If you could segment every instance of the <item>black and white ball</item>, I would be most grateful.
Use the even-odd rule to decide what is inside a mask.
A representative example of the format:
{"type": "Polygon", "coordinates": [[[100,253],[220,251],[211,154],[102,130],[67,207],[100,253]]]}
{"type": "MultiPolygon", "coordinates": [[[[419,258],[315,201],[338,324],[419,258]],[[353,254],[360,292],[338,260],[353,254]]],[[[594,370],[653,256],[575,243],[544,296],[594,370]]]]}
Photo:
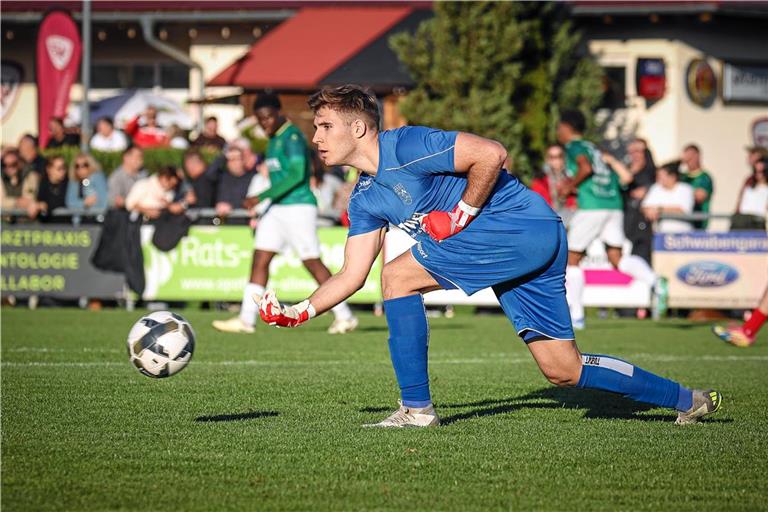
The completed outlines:
{"type": "Polygon", "coordinates": [[[195,334],[190,324],[178,314],[166,311],[158,311],[145,316],[138,320],[130,330],[127,341],[127,345],[130,361],[141,373],[149,377],[162,378],[171,376],[179,372],[186,367],[192,357],[195,345],[195,334]]]}

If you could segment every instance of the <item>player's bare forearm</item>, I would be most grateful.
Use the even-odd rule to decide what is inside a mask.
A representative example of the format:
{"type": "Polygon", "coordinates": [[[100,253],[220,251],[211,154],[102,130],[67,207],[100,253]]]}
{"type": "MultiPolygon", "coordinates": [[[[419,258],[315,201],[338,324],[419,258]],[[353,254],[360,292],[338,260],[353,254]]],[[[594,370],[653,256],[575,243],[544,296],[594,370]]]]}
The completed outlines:
{"type": "Polygon", "coordinates": [[[310,296],[309,300],[317,314],[321,314],[348,298],[363,286],[373,264],[381,250],[386,232],[385,227],[371,232],[348,237],[345,247],[345,261],[341,270],[326,281],[310,296]]]}
{"type": "Polygon", "coordinates": [[[365,278],[360,279],[359,277],[348,275],[344,270],[332,276],[316,289],[314,293],[308,298],[318,315],[331,309],[351,296],[363,286],[365,282],[365,278]]]}
{"type": "Polygon", "coordinates": [[[459,133],[456,140],[456,146],[454,150],[454,165],[456,172],[467,172],[467,185],[461,199],[469,205],[477,208],[482,207],[491,193],[498,179],[499,174],[507,157],[507,153],[504,147],[498,142],[467,133],[459,133]]]}
{"type": "Polygon", "coordinates": [[[615,172],[619,178],[621,185],[629,185],[634,179],[634,173],[629,169],[622,162],[611,155],[607,153],[603,155],[603,159],[611,168],[615,172]]]}
{"type": "Polygon", "coordinates": [[[496,183],[504,161],[500,163],[494,162],[479,162],[472,166],[468,172],[467,177],[467,186],[462,196],[462,200],[469,205],[476,207],[481,207],[490,195],[496,183]]]}
{"type": "Polygon", "coordinates": [[[574,191],[584,180],[586,180],[593,172],[592,166],[587,157],[583,155],[579,155],[577,158],[577,173],[571,181],[571,186],[574,191]]]}

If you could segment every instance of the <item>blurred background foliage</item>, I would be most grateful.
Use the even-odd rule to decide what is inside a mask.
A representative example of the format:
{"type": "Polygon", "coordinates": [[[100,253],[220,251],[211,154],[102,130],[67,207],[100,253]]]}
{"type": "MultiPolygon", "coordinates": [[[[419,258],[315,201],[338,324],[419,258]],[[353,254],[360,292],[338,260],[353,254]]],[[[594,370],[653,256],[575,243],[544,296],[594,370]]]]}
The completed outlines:
{"type": "MultiPolygon", "coordinates": [[[[555,129],[560,110],[575,108],[581,110],[590,122],[603,94],[603,73],[597,63],[588,53],[581,34],[567,17],[566,7],[553,3],[527,2],[435,2],[435,16],[422,23],[415,34],[402,33],[393,35],[389,43],[415,80],[416,86],[400,103],[401,112],[410,123],[471,132],[500,141],[508,149],[513,173],[528,179],[534,169],[541,166],[543,154],[548,144],[555,142],[555,129]]],[[[589,126],[588,135],[594,133],[594,126],[589,126]]]]}

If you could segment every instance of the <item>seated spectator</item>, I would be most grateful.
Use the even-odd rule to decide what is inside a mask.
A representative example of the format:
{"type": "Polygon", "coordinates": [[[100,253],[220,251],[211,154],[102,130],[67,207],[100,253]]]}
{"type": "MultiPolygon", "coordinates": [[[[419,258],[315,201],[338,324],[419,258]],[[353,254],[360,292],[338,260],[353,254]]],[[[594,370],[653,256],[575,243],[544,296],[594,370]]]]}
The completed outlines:
{"type": "Polygon", "coordinates": [[[66,132],[62,118],[56,117],[52,117],[49,122],[49,127],[50,137],[46,145],[46,149],[57,148],[65,146],[79,146],[80,142],[80,137],[75,133],[68,133],[66,132]]]}
{"type": "Polygon", "coordinates": [[[545,154],[545,162],[543,168],[540,172],[534,174],[534,178],[531,182],[531,189],[541,195],[552,208],[562,217],[564,222],[568,222],[575,211],[576,207],[576,195],[571,195],[564,199],[559,196],[557,192],[559,184],[568,179],[565,167],[565,156],[564,149],[559,145],[555,144],[548,147],[545,154]]]}
{"type": "Polygon", "coordinates": [[[148,177],[140,179],[134,185],[125,200],[126,209],[138,212],[148,218],[156,219],[166,209],[175,214],[183,213],[187,206],[184,201],[174,202],[177,190],[182,181],[176,168],[172,166],[165,166],[156,173],[148,177]]]}
{"type": "Polygon", "coordinates": [[[207,149],[211,151],[221,151],[226,144],[225,139],[218,134],[218,121],[216,117],[212,116],[206,118],[203,131],[192,143],[193,148],[207,149]]]}
{"type": "Polygon", "coordinates": [[[157,108],[150,106],[146,110],[143,116],[136,116],[126,124],[124,130],[132,139],[134,144],[141,148],[168,146],[169,140],[166,131],[157,124],[157,108]]]}
{"type": "Polygon", "coordinates": [[[128,146],[128,140],[126,136],[122,131],[115,129],[113,120],[109,117],[102,117],[97,121],[96,128],[96,132],[93,136],[90,142],[90,146],[92,150],[107,152],[111,152],[124,151],[128,146]]]}
{"type": "Polygon", "coordinates": [[[30,217],[34,218],[39,216],[43,222],[52,220],[52,212],[57,208],[61,208],[66,206],[66,194],[68,182],[68,175],[66,165],[66,160],[61,156],[54,156],[47,163],[46,172],[41,181],[34,206],[29,211],[30,217]]]}
{"type": "Polygon", "coordinates": [[[766,228],[766,214],[768,214],[768,157],[762,154],[768,154],[757,151],[750,151],[748,160],[752,167],[752,174],[746,180],[741,189],[737,203],[736,212],[731,219],[731,230],[762,230],[766,228]],[[758,157],[763,158],[754,158],[756,152],[758,157]]]}
{"type": "Polygon", "coordinates": [[[25,170],[23,161],[18,151],[13,149],[4,152],[2,156],[2,178],[0,181],[0,193],[2,209],[27,209],[33,205],[35,201],[40,181],[40,175],[36,172],[32,170],[25,170]]]}
{"type": "Polygon", "coordinates": [[[72,209],[101,210],[107,208],[107,181],[98,164],[92,156],[81,153],[73,159],[70,169],[65,202],[67,207],[72,209]]]}
{"type": "Polygon", "coordinates": [[[27,171],[32,170],[36,172],[41,176],[45,174],[47,161],[39,152],[37,145],[38,143],[37,138],[30,134],[25,134],[20,139],[18,148],[21,159],[24,161],[24,166],[27,171]]]}
{"type": "Polygon", "coordinates": [[[231,144],[225,152],[226,164],[226,172],[220,176],[217,189],[215,209],[218,216],[226,216],[234,209],[243,207],[243,202],[246,197],[251,180],[255,174],[256,160],[255,155],[250,154],[246,155],[246,151],[239,145],[231,144]]]}
{"type": "Polygon", "coordinates": [[[167,136],[168,136],[169,146],[175,149],[181,149],[185,150],[189,148],[189,142],[183,130],[176,124],[172,124],[169,128],[167,136]]]}
{"type": "Polygon", "coordinates": [[[192,190],[194,198],[188,198],[188,202],[198,208],[213,208],[216,194],[217,169],[213,168],[209,169],[201,154],[197,150],[193,149],[186,152],[184,156],[183,165],[184,173],[192,190]]]}
{"type": "MultiPolygon", "coordinates": [[[[683,165],[681,171],[685,172],[682,176],[682,181],[691,185],[694,189],[695,203],[694,212],[709,213],[711,200],[713,192],[713,181],[709,172],[703,168],[701,160],[701,150],[696,144],[689,144],[684,149],[681,159],[683,165]]],[[[704,221],[695,221],[694,226],[698,229],[707,229],[708,221],[704,221]]]]}
{"type": "Polygon", "coordinates": [[[693,224],[689,221],[673,219],[659,219],[664,213],[690,214],[694,208],[694,190],[690,185],[680,182],[678,163],[669,163],[657,169],[657,179],[655,184],[651,186],[642,203],[642,212],[650,222],[658,222],[658,232],[667,233],[684,232],[694,230],[693,224]]]}
{"type": "Polygon", "coordinates": [[[125,208],[125,199],[133,185],[139,180],[147,176],[147,172],[143,168],[143,150],[135,146],[127,149],[123,152],[121,165],[114,170],[111,174],[108,181],[108,202],[110,208],[125,208]]]}

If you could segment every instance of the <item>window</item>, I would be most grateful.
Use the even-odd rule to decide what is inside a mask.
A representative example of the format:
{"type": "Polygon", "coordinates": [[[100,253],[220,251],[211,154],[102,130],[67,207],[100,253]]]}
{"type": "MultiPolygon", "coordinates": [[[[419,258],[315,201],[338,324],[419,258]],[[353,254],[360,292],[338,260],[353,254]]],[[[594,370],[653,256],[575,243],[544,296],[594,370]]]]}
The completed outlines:
{"type": "Polygon", "coordinates": [[[171,62],[139,63],[126,64],[104,63],[97,62],[93,64],[91,86],[93,88],[117,89],[138,88],[151,88],[157,86],[164,88],[173,88],[184,89],[189,88],[189,69],[182,64],[171,62]]]}
{"type": "Polygon", "coordinates": [[[621,109],[626,107],[626,67],[611,67],[603,67],[604,76],[603,79],[603,96],[599,108],[604,108],[612,110],[621,109]]]}
{"type": "Polygon", "coordinates": [[[176,63],[162,63],[160,66],[160,85],[164,88],[176,88],[178,89],[189,88],[189,69],[184,65],[176,63]]]}

